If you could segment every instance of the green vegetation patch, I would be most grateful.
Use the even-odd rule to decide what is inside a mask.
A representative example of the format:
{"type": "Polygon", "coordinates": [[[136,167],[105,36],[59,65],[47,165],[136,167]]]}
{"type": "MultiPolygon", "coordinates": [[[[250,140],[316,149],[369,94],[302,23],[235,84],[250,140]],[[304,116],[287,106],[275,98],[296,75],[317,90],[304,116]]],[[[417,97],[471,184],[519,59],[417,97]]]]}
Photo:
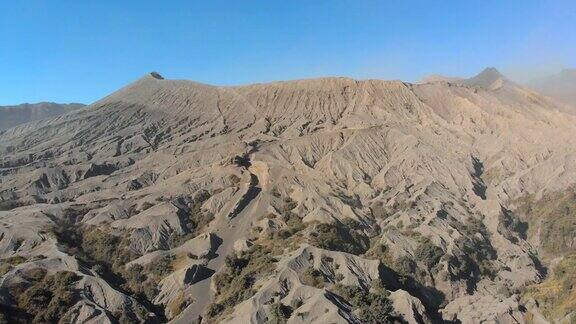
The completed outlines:
{"type": "MultiPolygon", "coordinates": [[[[103,229],[95,227],[79,226],[67,224],[54,229],[54,233],[65,252],[76,257],[81,262],[90,267],[117,290],[133,297],[162,318],[162,313],[152,305],[151,300],[157,293],[157,280],[140,282],[134,278],[134,272],[124,268],[127,263],[140,256],[129,249],[130,242],[129,236],[122,232],[113,233],[110,229],[103,229]]],[[[112,315],[120,322],[133,322],[149,313],[139,306],[135,308],[139,314],[133,314],[123,310],[112,315]]]]}
{"type": "Polygon", "coordinates": [[[238,256],[234,255],[226,257],[224,268],[214,276],[213,281],[216,287],[215,302],[208,306],[208,317],[215,318],[228,311],[241,302],[253,296],[255,292],[253,288],[257,280],[270,275],[275,268],[274,264],[276,260],[272,258],[270,250],[260,245],[255,244],[247,251],[238,256]]]}
{"type": "Polygon", "coordinates": [[[187,197],[179,197],[174,199],[172,203],[179,208],[178,215],[184,227],[186,234],[182,235],[175,233],[172,234],[169,239],[169,246],[172,248],[177,247],[200,234],[205,228],[215,217],[210,213],[202,211],[201,206],[211,195],[206,191],[199,191],[193,198],[187,197]]]}
{"type": "Polygon", "coordinates": [[[332,224],[326,223],[319,223],[314,227],[314,231],[310,233],[309,242],[312,245],[324,249],[334,251],[339,251],[359,255],[364,253],[369,249],[370,243],[368,237],[360,232],[357,228],[357,225],[353,220],[347,224],[341,223],[336,223],[332,224]]]}
{"type": "Polygon", "coordinates": [[[46,270],[39,268],[34,268],[23,271],[22,276],[28,281],[15,284],[8,287],[8,291],[11,298],[14,302],[15,309],[13,308],[6,312],[6,320],[10,323],[55,323],[63,319],[65,314],[79,299],[79,292],[75,289],[74,284],[81,278],[74,273],[67,271],[61,271],[48,275],[46,270]]]}
{"type": "MultiPolygon", "coordinates": [[[[294,210],[298,205],[289,197],[285,197],[284,199],[278,199],[276,209],[280,212],[280,216],[273,213],[265,216],[267,218],[277,218],[286,224],[286,226],[265,236],[259,234],[258,243],[266,249],[270,250],[272,255],[277,255],[284,254],[287,248],[289,250],[296,250],[305,240],[303,231],[306,227],[301,218],[294,210]]],[[[257,226],[256,231],[259,232],[263,230],[257,226]]],[[[278,197],[275,198],[281,198],[280,194],[277,193],[278,197]]]]}
{"type": "Polygon", "coordinates": [[[352,306],[353,310],[358,316],[362,323],[390,323],[399,319],[394,313],[392,303],[389,297],[389,292],[378,283],[375,283],[370,290],[356,286],[352,286],[337,284],[333,287],[331,291],[340,297],[352,306]]]}
{"type": "Polygon", "coordinates": [[[557,256],[576,251],[574,237],[576,237],[576,186],[565,191],[548,195],[537,201],[530,197],[526,197],[519,201],[520,206],[515,212],[524,218],[528,221],[528,236],[533,237],[538,234],[539,235],[540,247],[545,256],[557,256]]]}
{"type": "Polygon", "coordinates": [[[95,227],[89,227],[69,225],[60,227],[55,229],[54,233],[65,252],[76,257],[82,262],[93,267],[102,275],[106,272],[120,272],[125,264],[137,258],[139,255],[131,251],[129,247],[130,242],[127,234],[123,235],[119,233],[113,233],[107,229],[102,229],[95,227]]]}
{"type": "Polygon", "coordinates": [[[542,312],[547,318],[556,322],[571,314],[571,318],[564,322],[569,323],[573,323],[576,319],[576,253],[565,256],[563,260],[558,263],[553,272],[544,282],[530,286],[523,292],[522,300],[533,299],[537,301],[542,312]]]}
{"type": "Polygon", "coordinates": [[[316,287],[317,288],[321,288],[325,287],[326,283],[326,279],[323,273],[320,271],[312,267],[309,267],[302,273],[301,278],[302,283],[308,286],[316,287]]]}
{"type": "Polygon", "coordinates": [[[379,242],[380,237],[376,237],[371,240],[371,248],[362,256],[366,258],[378,260],[383,264],[390,266],[393,262],[393,257],[389,248],[383,243],[379,242]]]}
{"type": "Polygon", "coordinates": [[[144,267],[138,264],[132,265],[127,269],[123,269],[120,273],[125,281],[121,287],[143,299],[151,301],[158,295],[158,284],[162,279],[174,271],[172,264],[174,257],[170,256],[166,256],[147,264],[144,267]]]}
{"type": "Polygon", "coordinates": [[[293,308],[291,306],[282,304],[281,302],[277,302],[273,304],[272,303],[270,310],[270,315],[268,319],[268,323],[273,324],[282,324],[287,323],[288,320],[291,316],[293,312],[293,308]]]}
{"type": "Polygon", "coordinates": [[[426,238],[418,246],[415,252],[415,259],[423,263],[429,270],[439,263],[440,259],[444,254],[444,251],[439,247],[433,244],[430,239],[426,238]]]}
{"type": "Polygon", "coordinates": [[[27,259],[21,256],[14,256],[12,257],[11,257],[0,260],[0,276],[2,276],[12,269],[13,267],[26,262],[28,260],[27,259]]]}
{"type": "Polygon", "coordinates": [[[466,224],[458,223],[455,226],[462,236],[455,241],[455,245],[461,250],[454,252],[455,255],[449,258],[449,271],[454,279],[463,279],[468,281],[472,290],[475,282],[479,280],[481,276],[487,276],[494,279],[496,271],[492,261],[497,258],[497,253],[491,244],[489,239],[490,235],[482,220],[470,216],[466,224]]]}

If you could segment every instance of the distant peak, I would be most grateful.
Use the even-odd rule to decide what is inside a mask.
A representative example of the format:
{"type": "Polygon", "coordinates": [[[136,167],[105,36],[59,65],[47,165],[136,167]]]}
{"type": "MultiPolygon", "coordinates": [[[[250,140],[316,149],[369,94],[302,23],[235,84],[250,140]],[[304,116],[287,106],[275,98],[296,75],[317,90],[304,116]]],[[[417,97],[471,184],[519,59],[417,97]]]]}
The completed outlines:
{"type": "Polygon", "coordinates": [[[507,80],[496,68],[492,67],[488,67],[481,72],[477,75],[471,78],[465,80],[464,83],[468,85],[473,86],[485,88],[492,90],[500,88],[507,80]]]}
{"type": "Polygon", "coordinates": [[[475,77],[479,77],[491,79],[495,79],[502,78],[503,76],[496,68],[492,67],[487,67],[480,73],[475,77]]]}
{"type": "Polygon", "coordinates": [[[155,79],[162,80],[165,78],[157,72],[154,71],[148,74],[155,79]]]}

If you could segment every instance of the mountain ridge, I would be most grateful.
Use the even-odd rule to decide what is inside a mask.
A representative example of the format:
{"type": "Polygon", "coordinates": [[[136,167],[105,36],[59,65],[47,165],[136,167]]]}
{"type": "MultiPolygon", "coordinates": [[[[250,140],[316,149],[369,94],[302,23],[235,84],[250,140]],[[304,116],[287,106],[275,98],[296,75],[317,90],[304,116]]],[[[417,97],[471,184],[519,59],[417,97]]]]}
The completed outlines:
{"type": "Polygon", "coordinates": [[[9,128],[32,121],[53,117],[81,108],[85,106],[84,104],[75,103],[61,104],[50,102],[39,102],[37,103],[25,103],[17,105],[5,106],[0,106],[0,130],[9,128]]]}

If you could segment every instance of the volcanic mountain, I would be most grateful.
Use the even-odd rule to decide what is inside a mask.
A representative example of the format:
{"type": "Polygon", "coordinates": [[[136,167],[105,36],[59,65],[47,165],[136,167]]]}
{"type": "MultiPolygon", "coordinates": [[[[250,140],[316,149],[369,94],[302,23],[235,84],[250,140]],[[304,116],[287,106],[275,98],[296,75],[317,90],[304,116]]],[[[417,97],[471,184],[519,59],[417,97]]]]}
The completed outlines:
{"type": "Polygon", "coordinates": [[[555,102],[509,81],[492,68],[459,83],[441,81],[417,84],[394,81],[330,78],[223,87],[163,78],[157,73],[149,74],[90,106],[53,119],[30,123],[0,132],[0,309],[9,321],[122,322],[282,323],[487,322],[517,323],[571,320],[575,316],[573,274],[575,255],[576,116],[564,113],[555,102]]]}

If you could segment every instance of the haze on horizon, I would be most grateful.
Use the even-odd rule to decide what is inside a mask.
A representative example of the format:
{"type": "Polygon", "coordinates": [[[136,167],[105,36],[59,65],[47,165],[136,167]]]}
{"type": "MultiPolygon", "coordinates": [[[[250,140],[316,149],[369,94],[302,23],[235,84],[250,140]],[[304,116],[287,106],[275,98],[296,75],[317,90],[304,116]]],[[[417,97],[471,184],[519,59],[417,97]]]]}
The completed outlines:
{"type": "Polygon", "coordinates": [[[174,1],[160,4],[150,1],[100,1],[92,3],[49,0],[5,3],[0,16],[0,64],[3,74],[0,84],[0,105],[45,101],[90,103],[151,71],[158,71],[169,79],[187,79],[217,85],[228,85],[329,76],[344,76],[356,78],[398,79],[414,82],[429,74],[470,77],[488,66],[494,66],[512,79],[522,82],[576,66],[576,3],[572,1],[485,1],[473,4],[453,1],[432,4],[426,1],[357,2],[353,1],[309,2],[254,1],[249,4],[229,1],[204,2],[174,1]]]}

